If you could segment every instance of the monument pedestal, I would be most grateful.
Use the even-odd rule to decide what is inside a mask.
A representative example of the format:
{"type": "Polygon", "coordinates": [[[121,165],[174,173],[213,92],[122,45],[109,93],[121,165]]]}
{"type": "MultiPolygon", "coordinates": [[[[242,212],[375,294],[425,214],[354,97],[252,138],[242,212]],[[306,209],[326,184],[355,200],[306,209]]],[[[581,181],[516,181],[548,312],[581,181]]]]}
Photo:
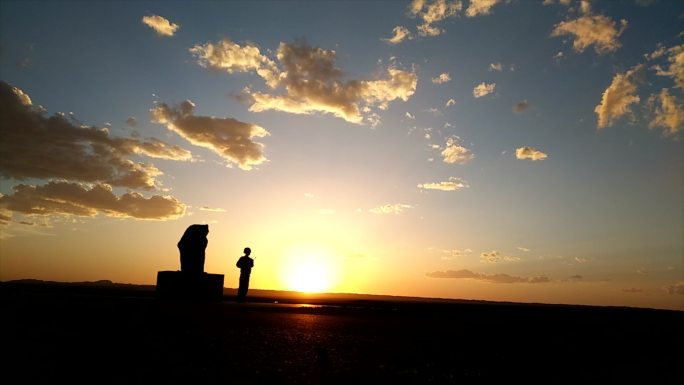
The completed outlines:
{"type": "Polygon", "coordinates": [[[159,271],[157,275],[156,294],[157,298],[174,299],[206,299],[221,300],[223,297],[224,275],[220,274],[200,273],[187,273],[179,271],[159,271]]]}

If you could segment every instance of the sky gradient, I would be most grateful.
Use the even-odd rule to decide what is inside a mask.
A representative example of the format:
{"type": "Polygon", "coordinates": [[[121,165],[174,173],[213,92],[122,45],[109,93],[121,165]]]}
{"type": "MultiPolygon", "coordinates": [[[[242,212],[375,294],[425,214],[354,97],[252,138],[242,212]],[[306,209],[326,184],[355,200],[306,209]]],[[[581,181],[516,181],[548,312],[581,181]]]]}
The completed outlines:
{"type": "Polygon", "coordinates": [[[210,224],[205,271],[226,275],[226,287],[236,287],[239,271],[234,265],[244,247],[251,246],[255,260],[251,288],[535,302],[651,307],[684,310],[684,155],[681,136],[684,125],[684,3],[673,1],[423,1],[293,1],[161,2],[127,1],[65,2],[0,1],[0,280],[31,278],[61,281],[111,281],[154,285],[157,271],[179,269],[178,241],[189,224],[210,224]]]}

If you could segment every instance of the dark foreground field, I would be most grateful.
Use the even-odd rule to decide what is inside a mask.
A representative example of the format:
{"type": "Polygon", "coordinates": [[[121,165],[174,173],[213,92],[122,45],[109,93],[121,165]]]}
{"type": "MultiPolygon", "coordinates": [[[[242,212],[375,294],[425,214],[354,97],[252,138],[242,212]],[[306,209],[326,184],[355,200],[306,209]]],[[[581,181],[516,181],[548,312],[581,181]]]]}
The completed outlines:
{"type": "Polygon", "coordinates": [[[113,289],[106,287],[8,283],[0,283],[1,324],[3,357],[0,375],[4,384],[35,383],[142,384],[385,384],[554,383],[591,384],[636,383],[660,384],[679,383],[684,377],[684,312],[643,309],[442,301],[342,298],[311,299],[317,306],[296,306],[293,299],[261,296],[254,302],[238,304],[226,297],[224,301],[202,302],[158,300],[150,288],[113,289]]]}

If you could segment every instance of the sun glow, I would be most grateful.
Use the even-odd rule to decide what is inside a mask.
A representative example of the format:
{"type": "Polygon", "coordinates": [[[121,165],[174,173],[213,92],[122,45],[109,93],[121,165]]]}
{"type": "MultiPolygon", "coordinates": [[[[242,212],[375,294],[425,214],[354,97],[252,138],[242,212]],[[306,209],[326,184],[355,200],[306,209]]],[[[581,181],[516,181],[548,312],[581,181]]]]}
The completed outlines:
{"type": "Polygon", "coordinates": [[[286,253],[285,264],[282,269],[282,278],[287,289],[302,292],[322,292],[330,289],[333,285],[337,274],[333,256],[327,248],[319,247],[298,247],[292,249],[286,253]]]}

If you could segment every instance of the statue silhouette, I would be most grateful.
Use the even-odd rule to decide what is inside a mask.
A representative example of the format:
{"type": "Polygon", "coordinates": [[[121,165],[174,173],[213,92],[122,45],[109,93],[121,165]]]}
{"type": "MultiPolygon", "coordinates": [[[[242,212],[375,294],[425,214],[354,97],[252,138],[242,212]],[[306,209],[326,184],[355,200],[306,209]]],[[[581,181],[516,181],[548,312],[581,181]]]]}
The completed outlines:
{"type": "Polygon", "coordinates": [[[236,265],[240,269],[239,286],[237,294],[237,300],[241,302],[245,300],[247,293],[249,285],[249,281],[252,267],[254,266],[254,260],[250,258],[251,250],[248,246],[244,250],[245,255],[239,258],[236,265]]]}
{"type": "Polygon", "coordinates": [[[177,245],[180,252],[181,272],[196,274],[200,274],[204,272],[205,254],[205,250],[208,243],[207,236],[209,232],[208,225],[194,224],[187,228],[177,245]]]}

